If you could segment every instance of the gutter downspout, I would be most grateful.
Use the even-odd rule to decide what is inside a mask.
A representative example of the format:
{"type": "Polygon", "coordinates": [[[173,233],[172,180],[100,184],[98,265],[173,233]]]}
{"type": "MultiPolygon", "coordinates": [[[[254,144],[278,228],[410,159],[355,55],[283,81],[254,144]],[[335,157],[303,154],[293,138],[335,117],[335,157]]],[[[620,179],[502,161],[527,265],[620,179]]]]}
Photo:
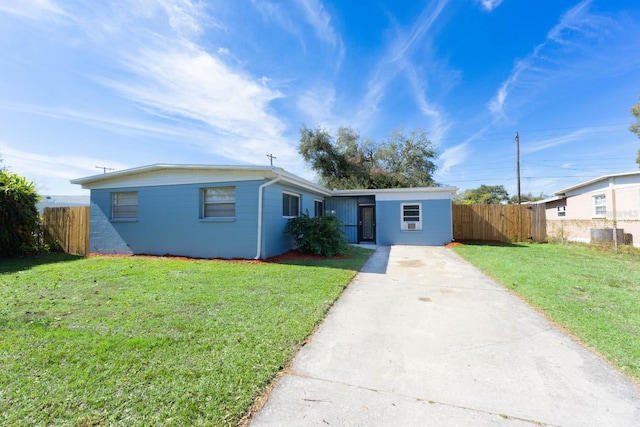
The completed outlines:
{"type": "Polygon", "coordinates": [[[257,252],[255,258],[256,260],[260,259],[261,254],[262,238],[263,197],[263,192],[264,188],[281,180],[283,176],[279,175],[276,178],[260,185],[258,189],[258,215],[257,238],[257,252]]]}

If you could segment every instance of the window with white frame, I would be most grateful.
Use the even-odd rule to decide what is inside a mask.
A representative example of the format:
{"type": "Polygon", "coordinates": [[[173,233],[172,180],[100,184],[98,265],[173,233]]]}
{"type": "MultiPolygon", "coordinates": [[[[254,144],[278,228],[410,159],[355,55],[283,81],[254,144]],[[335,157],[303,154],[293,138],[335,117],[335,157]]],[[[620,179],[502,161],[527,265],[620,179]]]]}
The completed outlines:
{"type": "Polygon", "coordinates": [[[283,206],[282,213],[283,217],[295,217],[299,216],[300,206],[300,197],[298,194],[287,192],[283,192],[283,196],[282,201],[283,206]]]}
{"type": "Polygon", "coordinates": [[[606,217],[606,195],[594,195],[593,198],[593,217],[602,218],[606,217]]]}
{"type": "Polygon", "coordinates": [[[203,193],[202,218],[222,218],[226,219],[231,218],[235,218],[236,208],[236,198],[235,187],[230,186],[226,187],[203,188],[203,193]]]}
{"type": "Polygon", "coordinates": [[[128,192],[116,192],[112,193],[112,219],[137,219],[138,215],[138,191],[130,191],[128,192]]]}
{"type": "Polygon", "coordinates": [[[560,217],[565,217],[566,215],[566,206],[558,206],[557,209],[557,216],[560,217]]]}
{"type": "Polygon", "coordinates": [[[413,231],[422,230],[422,205],[419,203],[401,203],[401,230],[413,231]]]}
{"type": "Polygon", "coordinates": [[[321,200],[316,199],[315,201],[314,199],[314,215],[315,217],[319,217],[323,215],[324,211],[324,202],[321,200]]]}

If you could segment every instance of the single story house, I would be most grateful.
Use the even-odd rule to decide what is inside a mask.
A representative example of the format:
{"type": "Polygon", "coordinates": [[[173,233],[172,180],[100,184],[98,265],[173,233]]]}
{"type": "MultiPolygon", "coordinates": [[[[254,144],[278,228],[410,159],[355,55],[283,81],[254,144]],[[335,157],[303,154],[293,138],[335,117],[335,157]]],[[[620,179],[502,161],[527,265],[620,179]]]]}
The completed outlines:
{"type": "Polygon", "coordinates": [[[606,175],[565,188],[556,192],[553,197],[538,202],[546,205],[547,230],[548,237],[558,240],[568,240],[586,242],[603,239],[614,240],[613,228],[618,230],[615,236],[619,243],[633,244],[640,247],[640,171],[606,175]]]}
{"type": "Polygon", "coordinates": [[[222,258],[263,259],[284,253],[293,248],[293,239],[284,232],[288,220],[304,213],[314,216],[330,214],[343,220],[345,233],[350,243],[425,245],[442,245],[452,241],[452,199],[456,187],[411,188],[376,190],[331,190],[296,176],[278,167],[248,166],[175,165],[156,164],[77,179],[70,181],[90,190],[90,253],[177,255],[202,258],[222,258]]]}

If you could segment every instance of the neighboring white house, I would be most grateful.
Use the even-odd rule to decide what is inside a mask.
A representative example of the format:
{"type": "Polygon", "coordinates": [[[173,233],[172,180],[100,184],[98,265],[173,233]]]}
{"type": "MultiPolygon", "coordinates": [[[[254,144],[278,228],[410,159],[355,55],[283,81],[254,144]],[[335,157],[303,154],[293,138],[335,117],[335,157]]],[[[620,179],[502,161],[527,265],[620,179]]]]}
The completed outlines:
{"type": "Polygon", "coordinates": [[[546,204],[547,234],[551,239],[590,242],[593,236],[598,235],[602,236],[604,232],[596,229],[611,229],[608,233],[613,240],[613,228],[618,229],[618,240],[620,244],[625,243],[640,247],[640,171],[606,175],[557,191],[553,197],[537,202],[546,204]]]}

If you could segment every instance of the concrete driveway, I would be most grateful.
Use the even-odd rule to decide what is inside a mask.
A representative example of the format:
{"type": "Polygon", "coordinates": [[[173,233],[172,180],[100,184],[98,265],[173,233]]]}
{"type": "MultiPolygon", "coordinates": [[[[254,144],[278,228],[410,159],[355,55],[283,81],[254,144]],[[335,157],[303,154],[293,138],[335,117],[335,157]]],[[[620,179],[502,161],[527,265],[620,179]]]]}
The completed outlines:
{"type": "Polygon", "coordinates": [[[280,378],[268,401],[252,422],[251,426],[488,426],[640,426],[640,391],[632,382],[549,323],[546,319],[445,247],[380,247],[336,303],[317,332],[295,358],[290,371],[280,378]]]}

